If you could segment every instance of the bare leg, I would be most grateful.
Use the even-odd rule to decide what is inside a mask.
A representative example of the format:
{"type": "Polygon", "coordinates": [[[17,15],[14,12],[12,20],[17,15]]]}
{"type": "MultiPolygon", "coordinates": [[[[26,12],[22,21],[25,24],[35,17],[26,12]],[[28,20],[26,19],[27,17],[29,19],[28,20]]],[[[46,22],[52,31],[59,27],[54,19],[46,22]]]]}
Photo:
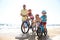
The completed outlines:
{"type": "Polygon", "coordinates": [[[25,32],[25,28],[23,24],[24,33],[25,32]]]}
{"type": "Polygon", "coordinates": [[[44,28],[46,32],[46,25],[44,25],[44,28]]]}

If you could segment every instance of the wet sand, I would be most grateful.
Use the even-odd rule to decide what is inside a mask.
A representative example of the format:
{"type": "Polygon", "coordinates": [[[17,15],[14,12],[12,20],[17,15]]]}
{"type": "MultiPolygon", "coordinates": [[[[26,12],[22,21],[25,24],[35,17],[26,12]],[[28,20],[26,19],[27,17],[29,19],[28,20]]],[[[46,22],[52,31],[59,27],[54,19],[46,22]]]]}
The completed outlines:
{"type": "Polygon", "coordinates": [[[48,29],[48,34],[50,38],[51,36],[51,38],[55,36],[60,35],[60,28],[51,28],[53,29],[48,29]]]}
{"type": "MultiPolygon", "coordinates": [[[[21,40],[19,39],[14,38],[17,36],[14,34],[5,33],[1,34],[0,32],[0,40],[21,40]]],[[[60,35],[60,28],[51,28],[53,29],[49,28],[48,29],[48,37],[51,38],[56,37],[54,36],[60,35]]],[[[37,40],[36,36],[35,39],[37,40]]]]}

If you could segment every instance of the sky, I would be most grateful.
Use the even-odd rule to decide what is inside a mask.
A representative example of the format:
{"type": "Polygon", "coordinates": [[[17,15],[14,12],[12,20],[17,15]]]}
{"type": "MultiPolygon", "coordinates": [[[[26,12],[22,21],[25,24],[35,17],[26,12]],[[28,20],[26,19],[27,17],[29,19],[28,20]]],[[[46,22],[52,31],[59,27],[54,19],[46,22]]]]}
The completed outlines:
{"type": "Polygon", "coordinates": [[[20,12],[22,8],[22,5],[25,4],[26,4],[26,9],[32,9],[32,11],[33,15],[38,14],[41,16],[42,14],[41,15],[42,10],[46,10],[47,14],[47,24],[60,24],[60,0],[0,0],[0,25],[1,23],[12,24],[21,24],[21,18],[20,13],[22,12],[20,12]]]}

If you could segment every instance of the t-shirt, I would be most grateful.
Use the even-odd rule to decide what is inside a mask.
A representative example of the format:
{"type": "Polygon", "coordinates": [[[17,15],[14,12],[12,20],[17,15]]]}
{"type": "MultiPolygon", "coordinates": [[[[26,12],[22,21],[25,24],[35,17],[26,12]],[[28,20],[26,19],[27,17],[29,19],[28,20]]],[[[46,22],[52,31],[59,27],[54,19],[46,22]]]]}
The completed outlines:
{"type": "Polygon", "coordinates": [[[22,9],[21,12],[22,15],[27,15],[27,9],[22,9]]]}
{"type": "MultiPolygon", "coordinates": [[[[22,15],[27,15],[27,9],[22,9],[21,12],[22,15]]],[[[22,16],[22,21],[25,21],[27,18],[27,16],[22,16]]]]}
{"type": "Polygon", "coordinates": [[[45,15],[41,16],[41,18],[42,22],[46,22],[47,21],[47,17],[48,16],[45,15]]]}

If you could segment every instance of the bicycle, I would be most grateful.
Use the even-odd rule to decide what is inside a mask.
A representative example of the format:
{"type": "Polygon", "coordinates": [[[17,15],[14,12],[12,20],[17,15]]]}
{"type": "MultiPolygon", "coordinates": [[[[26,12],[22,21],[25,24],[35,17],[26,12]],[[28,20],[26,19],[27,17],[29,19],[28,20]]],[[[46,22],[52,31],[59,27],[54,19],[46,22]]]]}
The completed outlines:
{"type": "Polygon", "coordinates": [[[28,19],[26,21],[22,22],[21,29],[22,33],[26,34],[26,32],[27,34],[30,28],[31,26],[32,28],[32,20],[31,22],[30,17],[28,17],[28,19]]]}
{"type": "Polygon", "coordinates": [[[41,25],[43,24],[39,25],[36,32],[38,37],[41,37],[43,34],[43,32],[45,37],[47,34],[47,29],[46,27],[46,32],[43,25],[41,25]]]}

